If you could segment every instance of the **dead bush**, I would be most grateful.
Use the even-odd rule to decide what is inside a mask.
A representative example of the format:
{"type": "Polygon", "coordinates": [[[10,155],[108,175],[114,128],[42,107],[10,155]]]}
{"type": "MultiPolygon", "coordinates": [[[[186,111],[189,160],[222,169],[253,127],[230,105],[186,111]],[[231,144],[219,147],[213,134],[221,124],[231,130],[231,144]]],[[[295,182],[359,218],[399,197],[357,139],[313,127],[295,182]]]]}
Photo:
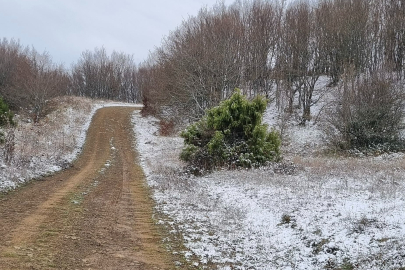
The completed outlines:
{"type": "Polygon", "coordinates": [[[341,91],[337,106],[330,115],[330,121],[335,129],[340,135],[340,141],[335,142],[343,149],[366,149],[375,148],[381,151],[388,151],[399,150],[403,148],[403,143],[400,136],[400,132],[403,128],[403,111],[405,98],[403,86],[397,85],[385,72],[376,72],[363,78],[345,78],[341,86],[341,91]]]}
{"type": "Polygon", "coordinates": [[[175,132],[175,124],[174,120],[160,120],[159,132],[161,136],[169,136],[174,134],[175,132]]]}
{"type": "Polygon", "coordinates": [[[3,153],[5,161],[8,164],[10,164],[14,156],[15,144],[15,133],[13,128],[10,128],[7,132],[4,141],[4,146],[3,153]]]}

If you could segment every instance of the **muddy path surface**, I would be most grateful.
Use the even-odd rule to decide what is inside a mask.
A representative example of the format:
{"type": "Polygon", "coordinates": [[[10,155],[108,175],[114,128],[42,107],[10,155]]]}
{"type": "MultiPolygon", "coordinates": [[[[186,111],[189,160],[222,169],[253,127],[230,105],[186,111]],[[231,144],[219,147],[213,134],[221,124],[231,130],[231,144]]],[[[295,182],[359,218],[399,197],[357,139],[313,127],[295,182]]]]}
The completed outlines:
{"type": "Polygon", "coordinates": [[[32,182],[14,192],[0,196],[0,269],[174,269],[173,259],[163,246],[161,232],[153,222],[153,205],[141,167],[137,164],[137,154],[133,149],[134,141],[131,122],[131,115],[134,109],[129,107],[111,107],[98,110],[94,116],[88,132],[86,142],[82,153],[71,168],[41,180],[32,182]]]}

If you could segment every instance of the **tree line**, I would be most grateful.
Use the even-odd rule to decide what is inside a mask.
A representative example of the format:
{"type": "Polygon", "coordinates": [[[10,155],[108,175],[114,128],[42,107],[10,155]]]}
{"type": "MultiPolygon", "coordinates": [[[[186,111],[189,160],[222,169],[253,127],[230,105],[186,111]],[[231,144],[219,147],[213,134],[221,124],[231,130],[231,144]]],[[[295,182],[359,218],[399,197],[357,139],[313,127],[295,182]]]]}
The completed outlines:
{"type": "Polygon", "coordinates": [[[290,112],[296,107],[300,107],[303,124],[311,118],[311,107],[317,99],[314,95],[315,85],[321,76],[329,76],[331,86],[336,86],[350,73],[355,78],[362,76],[372,76],[383,71],[395,74],[395,80],[404,79],[405,47],[405,3],[400,0],[338,0],[296,1],[288,5],[283,1],[252,0],[254,1],[237,1],[229,6],[219,2],[212,8],[202,8],[198,15],[187,20],[167,37],[164,41],[139,68],[138,74],[146,110],[166,118],[195,120],[200,118],[205,111],[230,96],[234,88],[241,88],[243,93],[251,97],[261,95],[274,99],[277,105],[290,112]]]}
{"type": "Polygon", "coordinates": [[[48,52],[40,53],[32,47],[25,47],[15,40],[1,39],[0,44],[0,96],[9,106],[14,111],[25,111],[29,113],[33,121],[37,121],[47,113],[48,103],[52,98],[63,95],[75,95],[93,98],[115,100],[127,102],[141,102],[141,97],[138,84],[138,73],[136,65],[131,56],[123,53],[114,52],[109,56],[104,48],[83,52],[79,60],[68,70],[62,65],[55,64],[48,52]]]}
{"type": "Polygon", "coordinates": [[[220,101],[230,97],[235,88],[240,88],[244,94],[250,97],[262,95],[275,100],[278,107],[291,113],[296,107],[300,109],[303,124],[311,118],[311,106],[319,99],[319,94],[313,92],[320,76],[329,76],[331,86],[341,84],[342,80],[352,80],[352,84],[362,76],[370,76],[384,72],[395,74],[395,80],[403,80],[405,57],[405,6],[402,0],[338,0],[296,1],[287,5],[285,1],[255,0],[238,0],[228,6],[220,2],[211,8],[202,8],[197,15],[186,20],[165,38],[161,46],[152,52],[147,61],[136,66],[131,55],[115,52],[110,55],[102,48],[83,52],[79,60],[69,69],[54,63],[48,53],[39,53],[33,48],[23,46],[17,41],[4,39],[0,41],[0,94],[13,110],[28,109],[35,120],[45,113],[47,101],[57,95],[74,95],[131,102],[144,102],[146,113],[152,113],[170,120],[186,119],[192,121],[199,119],[208,108],[218,105],[220,101]]]}
{"type": "Polygon", "coordinates": [[[77,63],[73,66],[71,73],[71,86],[68,92],[74,95],[113,100],[117,100],[127,102],[137,102],[141,100],[141,94],[138,85],[138,76],[137,68],[132,56],[122,53],[114,52],[109,56],[104,48],[98,49],[97,47],[94,52],[88,51],[83,52],[81,57],[77,63]]]}

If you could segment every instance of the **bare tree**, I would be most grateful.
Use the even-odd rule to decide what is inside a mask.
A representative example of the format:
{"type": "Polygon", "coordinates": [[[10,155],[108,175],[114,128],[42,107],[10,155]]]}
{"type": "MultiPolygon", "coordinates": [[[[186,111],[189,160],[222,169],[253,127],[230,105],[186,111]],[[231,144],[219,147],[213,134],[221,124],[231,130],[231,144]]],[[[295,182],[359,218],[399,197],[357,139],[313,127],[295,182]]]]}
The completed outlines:
{"type": "Polygon", "coordinates": [[[314,40],[311,21],[312,12],[310,6],[306,3],[300,2],[286,9],[282,32],[281,45],[279,49],[276,67],[278,71],[279,76],[282,80],[285,88],[285,93],[288,100],[288,112],[292,114],[297,92],[299,96],[298,100],[300,109],[304,105],[304,110],[307,115],[309,108],[308,103],[311,98],[311,94],[308,88],[310,86],[306,76],[314,74],[315,70],[314,66],[317,65],[316,59],[317,55],[317,44],[314,40]]]}
{"type": "Polygon", "coordinates": [[[0,94],[11,106],[14,110],[27,109],[31,111],[33,119],[36,121],[45,114],[45,107],[48,100],[58,95],[66,94],[69,82],[67,73],[62,66],[58,66],[53,63],[49,54],[45,52],[41,54],[37,52],[34,48],[23,48],[17,41],[4,39],[0,44],[0,94]]]}
{"type": "Polygon", "coordinates": [[[369,61],[369,57],[367,42],[368,42],[367,35],[369,12],[370,5],[369,1],[357,0],[323,0],[318,4],[317,11],[317,20],[319,27],[318,29],[320,37],[320,52],[323,58],[323,67],[331,77],[333,85],[337,84],[343,71],[343,66],[354,64],[358,72],[364,71],[369,61]]]}
{"type": "Polygon", "coordinates": [[[386,150],[394,150],[403,149],[399,134],[403,127],[402,123],[404,115],[403,112],[405,99],[403,85],[397,84],[390,73],[384,70],[374,72],[369,75],[361,77],[355,76],[354,67],[351,72],[345,73],[343,81],[339,88],[341,92],[336,110],[331,118],[331,122],[342,135],[344,144],[340,146],[344,148],[386,147],[386,150]]]}
{"type": "Polygon", "coordinates": [[[385,7],[386,11],[385,18],[386,23],[385,24],[385,53],[387,56],[387,63],[392,65],[394,69],[399,75],[402,79],[405,61],[405,5],[403,1],[399,0],[385,0],[385,7]]]}
{"type": "Polygon", "coordinates": [[[197,17],[191,18],[167,38],[163,47],[157,50],[155,64],[160,66],[154,74],[162,76],[157,80],[167,97],[162,105],[178,113],[193,118],[201,116],[206,109],[216,105],[231,94],[234,88],[240,84],[242,63],[240,52],[243,29],[241,24],[239,11],[234,8],[227,9],[224,5],[219,4],[212,10],[202,9],[197,17]]]}
{"type": "Polygon", "coordinates": [[[272,82],[274,78],[271,75],[276,56],[277,48],[279,44],[279,36],[282,13],[280,7],[265,1],[258,0],[250,2],[245,2],[243,13],[244,40],[243,41],[244,46],[241,52],[243,56],[243,66],[244,80],[246,91],[249,91],[250,96],[254,96],[260,94],[265,94],[268,98],[271,94],[272,82]]]}
{"type": "Polygon", "coordinates": [[[45,111],[47,103],[50,99],[63,94],[68,85],[68,78],[65,71],[62,66],[57,66],[53,64],[50,56],[46,53],[40,54],[33,49],[30,54],[31,72],[26,77],[23,83],[25,87],[29,106],[32,111],[32,117],[35,123],[36,122],[45,115],[45,111]]]}
{"type": "Polygon", "coordinates": [[[22,84],[26,75],[30,73],[30,62],[27,53],[28,49],[22,47],[18,41],[3,39],[0,44],[0,94],[14,110],[24,107],[26,100],[24,92],[24,88],[22,84]]]}
{"type": "Polygon", "coordinates": [[[81,57],[77,63],[73,66],[71,73],[71,88],[70,93],[72,94],[94,98],[101,98],[131,102],[138,102],[140,97],[137,86],[136,81],[137,68],[131,56],[121,53],[113,52],[110,57],[104,48],[98,49],[96,48],[94,52],[87,51],[83,52],[81,57]]]}

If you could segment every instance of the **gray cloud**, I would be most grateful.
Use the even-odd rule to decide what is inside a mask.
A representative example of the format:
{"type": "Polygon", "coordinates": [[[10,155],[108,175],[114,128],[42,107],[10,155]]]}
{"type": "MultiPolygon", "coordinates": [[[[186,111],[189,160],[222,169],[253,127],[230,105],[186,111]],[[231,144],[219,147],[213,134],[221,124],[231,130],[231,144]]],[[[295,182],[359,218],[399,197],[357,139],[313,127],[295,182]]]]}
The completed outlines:
{"type": "MultiPolygon", "coordinates": [[[[104,46],[108,52],[117,51],[133,55],[136,62],[145,61],[149,52],[161,44],[162,38],[178,27],[184,19],[196,15],[201,7],[206,6],[211,7],[218,1],[214,0],[179,0],[173,1],[155,0],[13,0],[0,0],[0,37],[19,39],[21,44],[25,46],[34,46],[38,52],[48,51],[56,63],[63,63],[68,66],[79,58],[81,53],[86,50],[92,50],[97,47],[104,46]]],[[[226,5],[234,1],[225,1],[226,5]]]]}

